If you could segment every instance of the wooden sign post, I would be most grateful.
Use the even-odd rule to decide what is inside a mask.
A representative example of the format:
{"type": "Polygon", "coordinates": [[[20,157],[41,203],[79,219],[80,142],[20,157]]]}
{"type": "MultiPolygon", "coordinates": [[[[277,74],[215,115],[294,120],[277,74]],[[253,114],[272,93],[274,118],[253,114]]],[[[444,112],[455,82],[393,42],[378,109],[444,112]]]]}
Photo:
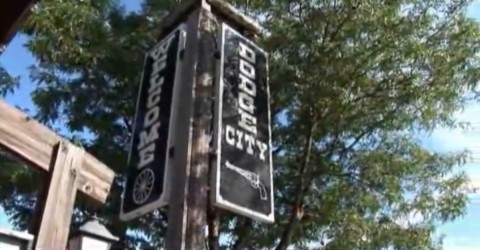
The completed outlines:
{"type": "Polygon", "coordinates": [[[114,172],[91,155],[62,138],[41,124],[31,119],[24,113],[0,100],[0,146],[7,151],[18,157],[30,166],[47,174],[48,182],[45,197],[39,197],[35,210],[39,213],[39,218],[34,218],[38,224],[34,226],[35,236],[34,249],[65,249],[67,243],[75,197],[78,190],[82,192],[98,203],[105,203],[114,177],[114,172]]]}
{"type": "MultiPolygon", "coordinates": [[[[185,0],[163,20],[163,25],[160,38],[181,24],[185,25],[186,35],[184,56],[180,70],[181,74],[178,89],[178,95],[182,98],[181,106],[175,111],[178,115],[176,119],[175,141],[173,145],[174,150],[172,166],[168,221],[165,249],[205,249],[205,233],[207,210],[211,216],[215,217],[215,210],[209,200],[209,179],[212,164],[216,156],[212,146],[212,137],[214,133],[213,118],[215,111],[214,99],[215,93],[214,85],[219,52],[218,35],[218,30],[223,22],[227,23],[244,35],[259,35],[262,28],[252,20],[239,12],[224,0],[185,0]]],[[[213,225],[209,225],[212,232],[216,231],[213,225]]]]}

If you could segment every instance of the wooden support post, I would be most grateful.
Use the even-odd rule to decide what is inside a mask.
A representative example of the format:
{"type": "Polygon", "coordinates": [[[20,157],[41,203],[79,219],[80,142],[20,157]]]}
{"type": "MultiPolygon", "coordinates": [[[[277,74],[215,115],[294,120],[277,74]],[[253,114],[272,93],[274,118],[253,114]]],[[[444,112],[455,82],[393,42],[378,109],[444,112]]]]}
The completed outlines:
{"type": "MultiPolygon", "coordinates": [[[[215,74],[218,36],[219,20],[232,22],[241,27],[243,31],[248,31],[254,34],[260,33],[261,29],[254,21],[237,11],[224,0],[184,0],[180,6],[164,19],[162,30],[163,34],[173,29],[179,23],[186,22],[187,32],[186,44],[181,72],[179,95],[183,100],[178,111],[174,159],[172,177],[172,182],[175,186],[171,190],[168,217],[168,227],[166,237],[166,249],[190,250],[205,249],[206,242],[205,233],[206,226],[209,167],[212,154],[210,142],[212,133],[214,90],[213,86],[215,74]]],[[[210,211],[214,221],[216,218],[214,211],[210,211]]]]}
{"type": "Polygon", "coordinates": [[[83,150],[65,141],[61,141],[55,149],[56,152],[52,155],[51,168],[51,177],[49,181],[48,194],[45,201],[40,222],[41,222],[33,244],[34,249],[66,249],[70,226],[79,180],[79,174],[82,170],[82,165],[84,154],[83,150]]]}
{"type": "Polygon", "coordinates": [[[178,188],[172,188],[171,199],[169,206],[169,221],[166,240],[166,249],[205,249],[205,234],[209,160],[212,116],[213,78],[215,61],[214,57],[215,51],[215,37],[208,28],[211,21],[209,17],[209,7],[206,1],[202,1],[200,8],[196,9],[187,19],[187,37],[184,62],[182,72],[182,80],[183,84],[180,88],[180,95],[183,99],[179,113],[177,141],[175,151],[173,181],[178,188]]]}
{"type": "Polygon", "coordinates": [[[192,129],[192,142],[191,164],[189,174],[187,197],[188,209],[186,235],[186,249],[203,249],[205,245],[206,210],[207,206],[208,182],[208,177],[211,152],[210,143],[213,131],[213,116],[212,103],[214,99],[213,83],[215,71],[215,58],[216,30],[212,30],[213,21],[209,13],[209,6],[202,6],[198,14],[198,56],[196,64],[196,75],[194,81],[194,103],[192,129]]]}

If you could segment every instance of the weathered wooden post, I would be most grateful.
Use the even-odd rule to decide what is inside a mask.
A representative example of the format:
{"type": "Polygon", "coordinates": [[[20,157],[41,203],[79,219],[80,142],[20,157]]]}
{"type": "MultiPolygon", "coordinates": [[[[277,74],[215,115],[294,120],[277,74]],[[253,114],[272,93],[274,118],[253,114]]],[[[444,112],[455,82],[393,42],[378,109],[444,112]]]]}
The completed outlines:
{"type": "Polygon", "coordinates": [[[246,40],[241,34],[252,36],[260,34],[261,28],[251,19],[241,14],[225,1],[219,0],[186,1],[174,12],[167,16],[164,22],[164,31],[180,23],[185,23],[187,34],[179,95],[183,101],[178,113],[175,155],[172,173],[172,184],[170,198],[166,249],[203,249],[205,245],[205,233],[208,191],[213,205],[227,209],[263,221],[273,222],[273,191],[271,169],[269,103],[265,53],[246,40]],[[250,53],[247,57],[258,57],[263,64],[230,63],[224,64],[225,53],[231,53],[243,48],[250,53]],[[233,129],[238,126],[237,148],[221,147],[231,131],[225,131],[225,124],[233,129]],[[252,79],[242,82],[240,72],[242,67],[258,71],[257,76],[251,75],[252,79]],[[226,28],[233,33],[233,44],[224,45],[232,41],[224,38],[226,28]],[[237,107],[242,106],[252,110],[252,115],[235,110],[233,106],[237,107]],[[252,96],[242,95],[238,91],[243,85],[252,96]],[[238,90],[228,92],[223,87],[228,85],[238,90]],[[228,95],[229,104],[224,104],[223,94],[228,95]],[[253,133],[242,131],[242,124],[253,133]],[[233,82],[224,82],[224,77],[230,78],[233,82]],[[245,142],[241,137],[245,135],[245,142]],[[221,110],[227,110],[228,114],[221,110]]]}
{"type": "Polygon", "coordinates": [[[69,230],[78,186],[78,174],[83,170],[82,162],[85,151],[65,141],[61,141],[57,146],[51,164],[52,168],[49,182],[48,193],[44,201],[39,200],[39,202],[44,202],[44,204],[36,204],[43,207],[43,211],[38,231],[34,241],[34,246],[46,249],[52,249],[59,246],[67,246],[69,230]],[[57,222],[52,225],[51,222],[54,217],[57,222]]]}

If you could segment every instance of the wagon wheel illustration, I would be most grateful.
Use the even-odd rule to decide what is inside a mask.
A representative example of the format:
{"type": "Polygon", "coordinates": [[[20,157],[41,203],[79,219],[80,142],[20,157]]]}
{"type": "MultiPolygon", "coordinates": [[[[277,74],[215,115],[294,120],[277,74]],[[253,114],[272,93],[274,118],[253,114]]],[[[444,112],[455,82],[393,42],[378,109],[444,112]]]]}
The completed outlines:
{"type": "Polygon", "coordinates": [[[145,202],[149,197],[153,189],[155,180],[154,172],[150,169],[144,169],[135,179],[132,197],[135,204],[141,204],[145,202]]]}

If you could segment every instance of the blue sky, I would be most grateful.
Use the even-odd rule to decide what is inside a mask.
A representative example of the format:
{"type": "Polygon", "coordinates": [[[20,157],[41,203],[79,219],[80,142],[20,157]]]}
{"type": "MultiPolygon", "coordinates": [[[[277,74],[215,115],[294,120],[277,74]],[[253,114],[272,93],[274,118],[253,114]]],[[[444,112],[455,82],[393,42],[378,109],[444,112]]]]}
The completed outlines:
{"type": "MultiPolygon", "coordinates": [[[[467,105],[463,112],[457,114],[458,120],[471,122],[472,128],[467,132],[459,130],[441,129],[436,130],[429,138],[424,139],[425,146],[432,150],[440,152],[454,151],[468,149],[472,151],[474,155],[480,148],[480,115],[480,104],[467,105]]],[[[478,235],[480,227],[480,194],[469,194],[470,202],[467,208],[467,213],[461,218],[452,223],[446,224],[439,229],[439,233],[445,234],[445,250],[476,250],[480,249],[480,241],[478,241],[478,235]]],[[[468,174],[471,180],[480,180],[480,173],[479,162],[477,163],[470,163],[465,165],[464,169],[468,174]]],[[[477,12],[480,13],[480,7],[477,12]]]]}
{"type": "MultiPolygon", "coordinates": [[[[471,122],[474,125],[472,130],[468,132],[456,130],[438,129],[430,136],[423,140],[426,147],[432,150],[444,152],[456,150],[469,149],[475,152],[480,150],[480,114],[480,104],[474,104],[466,107],[464,111],[456,115],[459,120],[471,122]]],[[[34,89],[34,85],[30,81],[27,67],[35,63],[34,59],[23,47],[25,40],[24,36],[18,35],[12,42],[4,53],[0,58],[0,64],[4,66],[12,75],[21,77],[21,86],[14,94],[6,97],[7,102],[30,110],[34,110],[30,97],[30,92],[34,89]]],[[[478,235],[480,228],[480,195],[472,194],[470,203],[468,207],[466,215],[462,218],[452,223],[445,225],[440,228],[439,233],[446,233],[445,246],[445,250],[476,250],[480,249],[480,241],[478,241],[478,235]]],[[[464,167],[471,179],[476,179],[480,180],[480,175],[479,160],[478,164],[468,164],[464,167]]],[[[471,6],[468,15],[480,19],[480,0],[476,0],[471,6]]],[[[0,228],[11,228],[6,216],[0,207],[0,228]]],[[[123,0],[129,10],[133,10],[138,9],[140,0],[123,0]]]]}

